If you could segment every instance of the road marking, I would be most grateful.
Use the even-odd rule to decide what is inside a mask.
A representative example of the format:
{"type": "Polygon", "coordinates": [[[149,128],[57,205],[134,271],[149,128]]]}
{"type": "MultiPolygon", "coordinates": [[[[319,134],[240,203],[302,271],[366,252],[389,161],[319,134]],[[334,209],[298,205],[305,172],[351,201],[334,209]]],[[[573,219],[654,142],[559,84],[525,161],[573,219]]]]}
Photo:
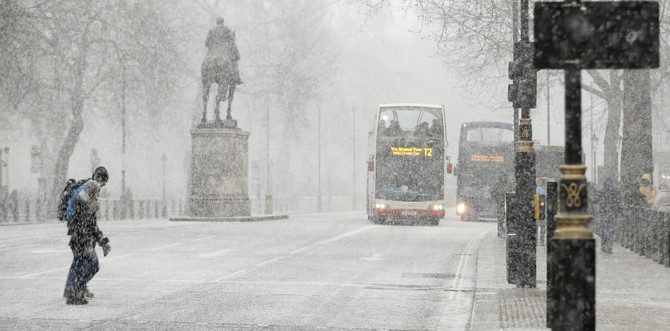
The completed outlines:
{"type": "Polygon", "coordinates": [[[205,237],[192,240],[190,241],[195,242],[202,241],[215,238],[215,236],[207,236],[209,237],[205,237]]]}
{"type": "Polygon", "coordinates": [[[377,225],[372,225],[365,227],[361,228],[342,234],[336,236],[316,243],[316,245],[326,245],[336,241],[353,235],[363,231],[369,230],[369,229],[377,227],[377,225]]]}
{"type": "Polygon", "coordinates": [[[167,246],[162,246],[151,249],[149,250],[152,251],[152,252],[164,249],[177,246],[182,245],[182,243],[174,243],[176,244],[165,245],[167,246]]]}
{"type": "Polygon", "coordinates": [[[220,256],[226,253],[232,251],[229,249],[225,249],[227,250],[223,250],[207,253],[201,253],[200,256],[201,257],[209,258],[210,257],[220,256]]]}
{"type": "Polygon", "coordinates": [[[281,259],[287,258],[289,256],[279,256],[274,258],[273,258],[269,260],[256,264],[256,266],[260,267],[261,266],[274,262],[281,259]]]}
{"type": "MultiPolygon", "coordinates": [[[[131,253],[127,254],[118,256],[114,256],[109,258],[105,257],[103,257],[103,260],[101,260],[102,263],[116,260],[130,256],[136,255],[139,253],[131,253]]],[[[99,259],[100,261],[100,258],[99,259]]]]}
{"type": "Polygon", "coordinates": [[[364,260],[370,262],[385,260],[385,258],[383,258],[384,254],[382,253],[375,253],[370,257],[362,257],[359,259],[364,260]]]}
{"type": "Polygon", "coordinates": [[[311,246],[307,246],[303,247],[299,249],[292,251],[288,254],[292,255],[297,254],[304,251],[308,250],[311,246]]]}
{"type": "Polygon", "coordinates": [[[82,330],[82,331],[93,330],[104,325],[106,325],[112,322],[111,319],[110,321],[106,321],[100,324],[98,324],[92,325],[92,326],[82,330]]]}
{"type": "MultiPolygon", "coordinates": [[[[290,252],[288,256],[278,256],[257,264],[256,263],[256,268],[288,257],[305,251],[310,249],[317,245],[326,245],[341,239],[351,236],[360,232],[373,228],[378,226],[374,225],[365,227],[361,228],[352,231],[337,235],[328,239],[320,241],[314,244],[303,247],[290,252]]],[[[224,279],[238,275],[247,271],[246,269],[215,279],[214,282],[219,282],[224,279]]]]}
{"type": "Polygon", "coordinates": [[[371,225],[366,227],[361,228],[345,233],[337,235],[328,239],[323,240],[311,245],[306,246],[295,250],[290,252],[289,255],[294,255],[307,250],[317,245],[326,245],[334,242],[341,239],[351,236],[360,232],[368,230],[372,228],[377,227],[376,225],[371,225]]]}
{"type": "MultiPolygon", "coordinates": [[[[58,268],[31,274],[22,276],[17,277],[19,278],[31,278],[34,276],[58,271],[69,270],[71,266],[67,266],[67,267],[58,268]]],[[[102,263],[122,258],[133,255],[135,255],[138,253],[129,253],[131,254],[127,254],[110,258],[105,258],[102,262],[102,263]]]]}
{"type": "Polygon", "coordinates": [[[244,269],[239,271],[238,271],[228,275],[216,279],[212,282],[219,282],[225,279],[230,278],[243,273],[246,272],[246,269],[244,269]]]}
{"type": "Polygon", "coordinates": [[[14,249],[28,247],[36,246],[39,244],[29,244],[27,245],[15,246],[11,247],[7,247],[0,249],[0,251],[2,251],[14,249]]]}
{"type": "MultiPolygon", "coordinates": [[[[309,281],[264,281],[242,280],[210,280],[176,279],[124,278],[109,278],[99,277],[95,276],[95,281],[116,282],[137,282],[160,283],[202,284],[209,283],[241,284],[264,285],[284,286],[288,285],[305,286],[315,286],[320,287],[327,286],[365,288],[371,286],[371,284],[346,283],[309,281]]],[[[37,277],[29,279],[33,280],[37,279],[44,280],[59,280],[63,277],[37,277]]],[[[12,280],[21,279],[21,277],[0,277],[1,280],[12,280]]],[[[226,277],[232,277],[234,274],[224,276],[226,277]]],[[[242,270],[236,273],[237,274],[247,270],[242,270]]],[[[440,289],[437,287],[433,289],[440,289]]]]}
{"type": "Polygon", "coordinates": [[[28,236],[9,238],[3,238],[2,241],[7,241],[5,242],[13,241],[17,241],[30,239],[34,239],[36,240],[41,238],[33,235],[30,236],[28,236]]]}
{"type": "Polygon", "coordinates": [[[71,252],[71,249],[63,250],[46,249],[44,250],[31,250],[30,252],[35,254],[54,253],[62,253],[71,252]]]}
{"type": "Polygon", "coordinates": [[[460,258],[456,273],[456,276],[453,281],[449,298],[449,300],[454,300],[454,293],[458,292],[457,299],[460,300],[462,291],[461,290],[462,288],[463,274],[467,266],[470,252],[474,246],[475,242],[479,240],[479,238],[487,231],[481,231],[476,237],[472,239],[461,254],[461,258],[460,258]],[[458,288],[456,287],[458,283],[458,288]]]}

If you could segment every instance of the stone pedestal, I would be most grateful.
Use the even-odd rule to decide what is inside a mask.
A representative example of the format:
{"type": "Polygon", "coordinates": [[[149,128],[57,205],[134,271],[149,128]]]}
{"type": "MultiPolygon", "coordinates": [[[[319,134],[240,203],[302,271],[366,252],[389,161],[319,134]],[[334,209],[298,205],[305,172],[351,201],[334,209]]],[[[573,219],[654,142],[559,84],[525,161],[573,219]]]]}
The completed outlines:
{"type": "Polygon", "coordinates": [[[191,130],[192,140],[191,189],[189,201],[190,207],[190,217],[219,217],[250,216],[250,201],[248,195],[248,140],[250,133],[239,129],[221,128],[196,128],[191,130]]]}

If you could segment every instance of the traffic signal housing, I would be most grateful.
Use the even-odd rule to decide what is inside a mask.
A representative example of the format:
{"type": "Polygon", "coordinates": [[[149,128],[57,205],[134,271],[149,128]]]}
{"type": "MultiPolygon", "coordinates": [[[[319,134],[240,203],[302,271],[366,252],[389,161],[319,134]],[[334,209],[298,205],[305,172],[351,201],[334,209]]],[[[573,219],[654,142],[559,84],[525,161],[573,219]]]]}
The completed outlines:
{"type": "Polygon", "coordinates": [[[546,195],[542,194],[535,194],[534,199],[534,215],[535,219],[540,220],[544,220],[546,217],[546,195]]]}
{"type": "Polygon", "coordinates": [[[537,71],[533,65],[533,46],[531,42],[516,42],[514,45],[514,60],[508,63],[508,75],[509,79],[513,80],[513,84],[508,85],[508,101],[512,102],[515,108],[536,108],[537,90],[537,71]]]}

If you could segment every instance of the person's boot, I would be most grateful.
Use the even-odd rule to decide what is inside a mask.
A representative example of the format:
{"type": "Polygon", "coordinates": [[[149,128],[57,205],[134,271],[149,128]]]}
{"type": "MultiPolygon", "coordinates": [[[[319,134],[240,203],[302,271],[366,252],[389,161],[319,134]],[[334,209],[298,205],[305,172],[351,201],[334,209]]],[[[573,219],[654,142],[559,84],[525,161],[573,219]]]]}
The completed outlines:
{"type": "Polygon", "coordinates": [[[86,286],[84,286],[82,290],[83,296],[86,298],[94,298],[94,294],[88,290],[86,286]]]}
{"type": "Polygon", "coordinates": [[[240,77],[238,72],[235,78],[233,79],[235,84],[238,85],[244,84],[243,83],[243,82],[240,77]]]}
{"type": "Polygon", "coordinates": [[[73,296],[67,298],[66,303],[66,304],[71,305],[85,305],[89,302],[84,298],[83,292],[81,291],[75,291],[74,295],[71,295],[73,296]]]}

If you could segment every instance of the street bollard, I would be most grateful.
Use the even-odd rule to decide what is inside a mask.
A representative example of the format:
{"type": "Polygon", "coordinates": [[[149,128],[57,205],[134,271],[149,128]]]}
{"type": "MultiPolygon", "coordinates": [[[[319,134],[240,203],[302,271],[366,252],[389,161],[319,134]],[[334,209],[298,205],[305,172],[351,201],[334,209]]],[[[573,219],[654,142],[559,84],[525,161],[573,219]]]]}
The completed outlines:
{"type": "Polygon", "coordinates": [[[648,211],[649,217],[646,221],[645,238],[644,252],[644,256],[651,259],[653,252],[653,229],[656,224],[655,220],[656,220],[656,211],[648,211]]]}
{"type": "Polygon", "coordinates": [[[663,212],[655,211],[653,213],[653,223],[652,228],[650,232],[650,254],[649,258],[650,258],[655,262],[659,262],[660,258],[660,236],[662,225],[663,216],[663,212]]]}
{"type": "Polygon", "coordinates": [[[624,224],[623,229],[623,237],[622,246],[627,249],[631,249],[631,245],[633,234],[633,227],[631,224],[633,220],[631,216],[633,213],[632,208],[626,208],[625,211],[624,216],[625,216],[623,224],[624,224]]]}
{"type": "Polygon", "coordinates": [[[661,235],[661,254],[660,263],[666,267],[670,267],[670,213],[664,213],[664,218],[661,235]]]}
{"type": "Polygon", "coordinates": [[[636,241],[637,245],[637,253],[641,256],[645,256],[646,233],[646,229],[648,220],[647,217],[647,210],[643,209],[638,212],[636,223],[638,227],[636,235],[637,235],[636,241]]]}
{"type": "Polygon", "coordinates": [[[507,193],[505,196],[507,209],[506,210],[505,220],[506,226],[506,260],[507,280],[509,284],[516,284],[518,279],[518,270],[519,261],[518,256],[517,225],[516,208],[514,196],[514,193],[507,193]]]}
{"type": "Polygon", "coordinates": [[[29,223],[30,221],[30,199],[26,199],[25,210],[25,219],[26,223],[29,223]]]}
{"type": "Polygon", "coordinates": [[[643,256],[645,251],[643,249],[644,245],[644,235],[645,231],[644,230],[646,221],[646,213],[644,209],[638,209],[636,217],[634,219],[634,224],[635,228],[633,240],[634,250],[638,255],[643,256]]]}
{"type": "MultiPolygon", "coordinates": [[[[557,182],[547,182],[547,202],[546,206],[547,212],[547,243],[550,243],[553,238],[556,229],[555,216],[557,212],[558,203],[557,190],[557,182]]],[[[552,245],[548,244],[546,249],[547,259],[546,257],[547,283],[547,295],[551,294],[553,273],[552,262],[552,245]]],[[[554,306],[551,302],[551,298],[547,297],[546,308],[546,326],[549,328],[552,324],[555,312],[553,310],[554,306]]]]}

